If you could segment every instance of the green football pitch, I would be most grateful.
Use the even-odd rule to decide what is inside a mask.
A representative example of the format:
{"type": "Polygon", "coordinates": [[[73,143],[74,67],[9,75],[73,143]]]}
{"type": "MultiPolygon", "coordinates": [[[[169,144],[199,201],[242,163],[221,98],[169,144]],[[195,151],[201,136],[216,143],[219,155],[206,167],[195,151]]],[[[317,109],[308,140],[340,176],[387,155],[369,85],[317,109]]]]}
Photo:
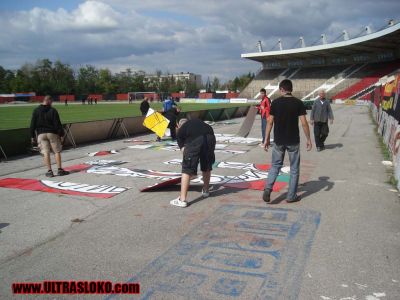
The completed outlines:
{"type": "MultiPolygon", "coordinates": [[[[60,117],[62,123],[68,123],[108,119],[139,116],[141,115],[139,108],[140,103],[129,104],[125,104],[100,103],[96,105],[71,104],[65,107],[63,104],[54,104],[54,107],[58,110],[60,117]]],[[[8,129],[23,128],[29,127],[32,113],[34,109],[38,105],[16,105],[14,106],[0,106],[0,130],[8,129]]],[[[178,106],[184,111],[188,111],[223,108],[231,107],[246,106],[250,104],[209,104],[183,103],[178,106]]],[[[156,110],[162,110],[162,103],[151,103],[151,107],[156,110]]]]}

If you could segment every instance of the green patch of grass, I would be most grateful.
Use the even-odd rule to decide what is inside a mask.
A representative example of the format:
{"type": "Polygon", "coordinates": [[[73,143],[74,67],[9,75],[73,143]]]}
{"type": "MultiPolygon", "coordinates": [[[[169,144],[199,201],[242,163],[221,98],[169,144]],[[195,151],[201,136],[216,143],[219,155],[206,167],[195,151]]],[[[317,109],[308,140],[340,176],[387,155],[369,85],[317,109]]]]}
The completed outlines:
{"type": "Polygon", "coordinates": [[[394,187],[397,188],[398,182],[398,181],[393,174],[393,172],[389,172],[392,173],[389,176],[388,182],[386,182],[390,184],[394,187]]]}
{"type": "MultiPolygon", "coordinates": [[[[383,138],[378,132],[378,125],[375,120],[372,114],[372,112],[370,109],[369,115],[372,122],[375,126],[374,129],[375,134],[376,134],[383,158],[387,161],[392,161],[392,156],[390,151],[388,147],[384,142],[383,138]]],[[[394,169],[392,168],[387,170],[388,178],[387,183],[392,185],[393,187],[397,188],[398,181],[394,175],[394,169]]]]}
{"type": "MultiPolygon", "coordinates": [[[[68,123],[90,121],[118,118],[140,116],[139,103],[130,104],[106,103],[100,103],[97,105],[93,105],[71,104],[67,106],[57,103],[54,106],[59,112],[62,123],[68,123]]],[[[25,128],[29,127],[32,113],[37,106],[38,105],[22,106],[15,105],[17,106],[8,106],[0,107],[0,130],[8,129],[25,128]]],[[[178,106],[184,111],[188,111],[212,109],[246,106],[250,104],[209,104],[187,103],[183,103],[178,106]]],[[[151,107],[156,110],[162,110],[162,103],[151,103],[151,107]]]]}

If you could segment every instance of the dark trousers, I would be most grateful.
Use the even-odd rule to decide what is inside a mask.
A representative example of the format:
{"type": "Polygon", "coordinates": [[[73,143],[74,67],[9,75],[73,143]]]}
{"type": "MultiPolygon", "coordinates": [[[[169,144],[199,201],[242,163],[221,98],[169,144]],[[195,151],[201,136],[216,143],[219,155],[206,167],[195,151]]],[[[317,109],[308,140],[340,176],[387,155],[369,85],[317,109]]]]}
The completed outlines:
{"type": "Polygon", "coordinates": [[[314,125],[314,135],[315,139],[316,147],[324,147],[324,143],[329,133],[329,129],[328,124],[327,122],[315,122],[314,125]]]}
{"type": "Polygon", "coordinates": [[[262,139],[262,143],[266,142],[265,141],[265,133],[267,125],[267,119],[263,117],[261,119],[261,123],[262,139]]]}
{"type": "Polygon", "coordinates": [[[172,140],[176,140],[176,125],[174,124],[169,127],[171,135],[172,140]]]}

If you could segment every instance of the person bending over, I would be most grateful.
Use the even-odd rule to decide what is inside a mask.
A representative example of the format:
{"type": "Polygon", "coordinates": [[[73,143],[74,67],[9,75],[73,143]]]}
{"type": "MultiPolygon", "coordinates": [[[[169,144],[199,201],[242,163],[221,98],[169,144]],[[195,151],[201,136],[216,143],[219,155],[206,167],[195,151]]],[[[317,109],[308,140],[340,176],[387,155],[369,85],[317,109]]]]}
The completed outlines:
{"type": "Polygon", "coordinates": [[[199,163],[202,172],[203,182],[202,196],[205,198],[209,196],[209,185],[211,176],[212,166],[215,161],[215,151],[216,139],[212,127],[199,119],[195,119],[189,120],[185,119],[181,119],[178,125],[177,140],[179,148],[183,151],[182,170],[181,192],[179,197],[171,201],[170,204],[179,207],[187,207],[187,195],[191,178],[197,175],[197,171],[199,163]]]}

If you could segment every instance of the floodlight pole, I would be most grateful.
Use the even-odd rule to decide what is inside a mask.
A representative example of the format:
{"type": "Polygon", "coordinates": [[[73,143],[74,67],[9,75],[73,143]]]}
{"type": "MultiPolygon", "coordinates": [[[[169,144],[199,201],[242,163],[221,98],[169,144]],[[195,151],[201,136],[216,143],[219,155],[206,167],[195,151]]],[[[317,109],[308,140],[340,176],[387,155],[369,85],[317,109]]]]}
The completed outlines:
{"type": "Polygon", "coordinates": [[[261,41],[258,41],[257,43],[257,47],[259,52],[263,52],[262,44],[261,41]]]}
{"type": "Polygon", "coordinates": [[[349,36],[347,31],[345,30],[343,30],[343,40],[345,41],[349,40],[349,36]]]}
{"type": "Polygon", "coordinates": [[[303,36],[301,36],[300,39],[300,43],[302,48],[305,48],[306,46],[305,41],[303,36]]]}
{"type": "Polygon", "coordinates": [[[326,34],[325,36],[325,34],[321,34],[321,41],[323,45],[327,44],[326,34]]]}

